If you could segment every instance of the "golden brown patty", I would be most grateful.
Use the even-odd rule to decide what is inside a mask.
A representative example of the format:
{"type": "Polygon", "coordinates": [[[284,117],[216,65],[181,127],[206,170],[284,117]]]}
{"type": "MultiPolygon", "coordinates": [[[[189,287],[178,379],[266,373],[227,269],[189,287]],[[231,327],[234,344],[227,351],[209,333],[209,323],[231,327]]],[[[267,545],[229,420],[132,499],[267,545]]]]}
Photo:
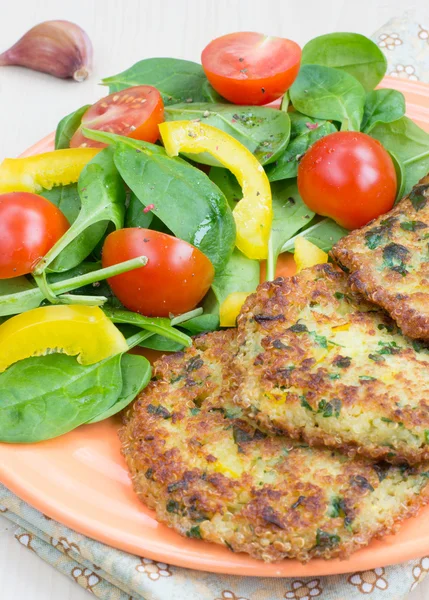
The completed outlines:
{"type": "Polygon", "coordinates": [[[233,358],[237,351],[234,330],[197,337],[194,348],[162,359],[155,366],[155,380],[142,393],[128,414],[127,421],[120,433],[124,454],[130,470],[135,490],[141,500],[156,511],[159,519],[185,536],[222,544],[236,552],[244,551],[257,558],[272,562],[289,556],[305,561],[312,557],[344,557],[368,543],[373,536],[392,532],[399,521],[416,512],[429,497],[429,464],[413,468],[374,464],[365,459],[357,460],[326,449],[316,449],[279,437],[264,434],[243,417],[231,400],[240,382],[236,377],[233,358]]]}
{"type": "Polygon", "coordinates": [[[429,457],[429,351],[424,345],[403,336],[393,320],[381,309],[364,301],[347,287],[346,276],[339,270],[327,264],[302,271],[298,276],[265,283],[246,302],[238,321],[238,336],[239,350],[236,361],[241,373],[240,388],[234,399],[264,430],[279,431],[313,445],[322,444],[342,450],[392,462],[409,462],[414,464],[429,457]]]}
{"type": "Polygon", "coordinates": [[[392,210],[364,227],[351,233],[336,244],[331,252],[336,261],[350,274],[349,281],[352,288],[364,294],[366,298],[386,309],[405,334],[413,338],[429,338],[429,176],[427,176],[392,210]]]}

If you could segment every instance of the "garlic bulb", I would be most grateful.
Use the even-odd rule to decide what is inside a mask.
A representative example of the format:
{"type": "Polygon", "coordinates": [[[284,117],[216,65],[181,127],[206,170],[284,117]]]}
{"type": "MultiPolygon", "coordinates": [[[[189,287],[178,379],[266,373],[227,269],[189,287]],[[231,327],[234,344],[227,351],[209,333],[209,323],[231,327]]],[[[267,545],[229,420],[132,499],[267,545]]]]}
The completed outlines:
{"type": "Polygon", "coordinates": [[[0,66],[7,65],[17,65],[47,73],[60,78],[72,78],[79,82],[84,81],[90,73],[92,65],[92,44],[86,33],[77,25],[68,21],[60,20],[53,20],[44,22],[32,28],[17,42],[11,48],[0,55],[0,66]]]}

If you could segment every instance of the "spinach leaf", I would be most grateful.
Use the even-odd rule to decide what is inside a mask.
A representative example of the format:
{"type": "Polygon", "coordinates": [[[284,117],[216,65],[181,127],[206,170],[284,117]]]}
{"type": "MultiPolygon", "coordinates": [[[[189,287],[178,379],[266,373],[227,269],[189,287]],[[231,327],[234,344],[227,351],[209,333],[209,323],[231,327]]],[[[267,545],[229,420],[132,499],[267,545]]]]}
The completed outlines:
{"type": "Polygon", "coordinates": [[[227,169],[219,167],[212,167],[209,173],[209,177],[225,195],[231,209],[233,211],[238,201],[242,199],[242,189],[233,173],[227,169]]]}
{"type": "MultiPolygon", "coordinates": [[[[106,231],[108,225],[108,221],[101,221],[91,225],[75,238],[67,247],[66,251],[60,253],[50,266],[50,270],[61,272],[71,269],[85,259],[92,251],[103,237],[106,231]]],[[[81,202],[76,183],[71,185],[54,187],[50,190],[44,190],[39,193],[61,210],[71,225],[75,222],[80,212],[81,206],[81,202]]]]}
{"type": "Polygon", "coordinates": [[[128,354],[123,354],[121,365],[122,379],[122,389],[116,402],[110,408],[88,421],[86,423],[95,423],[106,419],[118,413],[131,403],[140,391],[146,387],[150,380],[151,376],[151,367],[149,361],[143,356],[128,354]]]}
{"type": "Polygon", "coordinates": [[[31,290],[35,288],[34,284],[28,279],[24,276],[20,276],[13,278],[0,280],[0,296],[10,294],[17,293],[28,290],[31,290]]]}
{"type": "Polygon", "coordinates": [[[393,152],[389,152],[390,155],[394,164],[397,180],[397,185],[396,202],[400,200],[404,196],[405,180],[405,169],[401,161],[393,152]]]}
{"type": "Polygon", "coordinates": [[[223,194],[202,171],[192,166],[182,159],[168,157],[161,148],[154,146],[155,151],[143,149],[139,152],[124,143],[117,143],[114,158],[116,166],[123,179],[139,199],[143,206],[154,205],[152,212],[178,237],[195,245],[211,260],[217,273],[221,270],[227,262],[235,244],[235,222],[227,202],[223,194]]]}
{"type": "Polygon", "coordinates": [[[84,113],[89,109],[91,105],[86,105],[65,116],[58,124],[55,136],[55,149],[64,149],[69,148],[71,138],[79,127],[84,113]]]}
{"type": "Polygon", "coordinates": [[[427,133],[407,117],[403,117],[391,123],[380,123],[371,129],[370,135],[381,142],[390,153],[394,155],[401,164],[404,171],[404,179],[403,194],[408,194],[412,188],[429,170],[429,134],[427,133]]]}
{"type": "Polygon", "coordinates": [[[258,261],[247,258],[236,248],[230,258],[224,270],[215,277],[212,286],[216,299],[220,306],[228,295],[234,292],[254,292],[259,283],[260,275],[260,267],[258,261]]]}
{"type": "Polygon", "coordinates": [[[123,359],[122,355],[116,355],[101,362],[90,365],[80,365],[74,357],[62,354],[51,354],[45,356],[28,358],[12,365],[0,375],[0,438],[1,442],[24,443],[31,443],[52,438],[63,434],[90,420],[113,406],[119,397],[123,387],[121,364],[123,359]]]}
{"type": "Polygon", "coordinates": [[[283,246],[281,252],[293,251],[296,237],[301,236],[325,251],[329,251],[337,241],[349,233],[348,231],[329,218],[323,218],[300,232],[295,236],[289,239],[283,246]]]}
{"type": "Polygon", "coordinates": [[[145,228],[162,232],[169,234],[172,234],[171,230],[157,217],[154,214],[151,210],[144,213],[144,206],[132,191],[129,195],[129,200],[125,215],[125,227],[136,227],[145,228]]]}
{"type": "Polygon", "coordinates": [[[315,118],[339,121],[342,123],[342,129],[359,131],[362,119],[365,100],[365,91],[361,84],[353,77],[344,71],[328,67],[315,65],[304,65],[300,70],[298,76],[289,91],[293,106],[300,112],[315,118]]]}
{"type": "Polygon", "coordinates": [[[117,230],[123,226],[125,206],[125,191],[123,183],[113,162],[113,149],[108,147],[95,156],[84,168],[79,178],[78,185],[78,190],[81,203],[81,209],[75,221],[64,235],[51,249],[44,257],[34,272],[39,275],[49,266],[56,271],[68,270],[77,265],[91,252],[103,234],[98,238],[90,236],[85,238],[86,244],[81,241],[79,245],[76,244],[70,248],[72,242],[93,224],[113,222],[117,230]],[[58,257],[54,266],[50,264],[58,257]]]}
{"type": "Polygon", "coordinates": [[[138,62],[128,69],[116,75],[103,79],[101,84],[109,86],[110,94],[133,86],[144,85],[151,85],[157,88],[161,94],[165,105],[173,104],[186,101],[191,102],[205,101],[207,91],[203,92],[203,86],[208,81],[200,64],[191,61],[169,58],[149,58],[138,62]]]}
{"type": "Polygon", "coordinates": [[[188,321],[181,326],[188,331],[191,335],[195,335],[206,332],[216,330],[219,326],[219,317],[218,313],[210,313],[210,308],[205,301],[204,304],[204,308],[208,311],[199,316],[193,318],[188,321]]]}
{"type": "Polygon", "coordinates": [[[133,325],[155,334],[158,334],[173,341],[185,346],[191,346],[192,340],[184,333],[172,327],[170,319],[158,317],[148,317],[125,310],[116,309],[108,307],[103,307],[105,314],[115,323],[119,323],[133,325]]]}
{"type": "MultiPolygon", "coordinates": [[[[275,160],[285,149],[289,141],[290,129],[290,121],[288,113],[267,107],[255,106],[238,106],[230,104],[194,103],[190,104],[180,104],[169,106],[165,109],[165,121],[201,119],[206,123],[226,132],[235,138],[251,151],[262,164],[266,164],[275,160]]],[[[196,155],[192,154],[191,159],[201,163],[214,166],[220,166],[218,162],[207,153],[196,155]]]]}
{"type": "Polygon", "coordinates": [[[373,41],[366,37],[356,33],[338,32],[319,36],[311,40],[304,46],[302,56],[302,64],[322,65],[339,69],[355,77],[367,91],[372,90],[383,78],[387,69],[387,60],[384,54],[373,41]]]}
{"type": "Polygon", "coordinates": [[[207,79],[202,86],[202,94],[204,97],[204,101],[207,101],[211,103],[228,103],[228,101],[219,94],[211,85],[207,79]]]}
{"type": "Polygon", "coordinates": [[[273,218],[271,234],[272,258],[275,266],[277,258],[286,242],[295,234],[309,223],[313,218],[315,213],[308,208],[304,203],[298,191],[296,180],[288,182],[276,182],[271,185],[273,208],[273,218]]]}
{"type": "Polygon", "coordinates": [[[265,170],[270,181],[276,181],[296,177],[297,175],[299,160],[303,155],[316,141],[329,134],[337,131],[336,127],[329,121],[323,121],[309,117],[297,112],[290,113],[291,127],[291,140],[285,151],[281,154],[275,162],[266,166],[265,170]]]}
{"type": "Polygon", "coordinates": [[[379,123],[389,123],[397,120],[404,116],[405,112],[405,99],[402,93],[396,90],[390,89],[380,89],[369,92],[366,97],[363,119],[362,118],[361,130],[367,133],[369,133],[373,127],[379,123]]]}

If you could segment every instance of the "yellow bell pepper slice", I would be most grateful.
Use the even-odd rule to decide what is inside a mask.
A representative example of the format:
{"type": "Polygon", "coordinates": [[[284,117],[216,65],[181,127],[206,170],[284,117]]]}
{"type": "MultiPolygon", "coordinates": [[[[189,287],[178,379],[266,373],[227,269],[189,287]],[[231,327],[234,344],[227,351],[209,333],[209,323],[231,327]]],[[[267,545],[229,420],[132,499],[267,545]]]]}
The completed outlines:
{"type": "Polygon", "coordinates": [[[74,149],[63,149],[24,158],[7,158],[0,164],[0,193],[19,191],[38,193],[42,188],[49,189],[55,186],[73,183],[77,181],[83,168],[101,149],[95,148],[78,148],[74,149]]]}
{"type": "Polygon", "coordinates": [[[301,237],[296,238],[295,243],[294,259],[297,267],[297,272],[299,272],[306,268],[309,268],[318,264],[327,263],[328,261],[328,254],[306,239],[300,236],[301,237]]]}
{"type": "Polygon", "coordinates": [[[235,327],[237,318],[246,299],[250,294],[252,292],[234,292],[229,294],[223,302],[220,307],[220,327],[235,327]]]}
{"type": "Polygon", "coordinates": [[[181,152],[195,154],[203,152],[208,152],[234,174],[243,190],[243,197],[233,211],[237,230],[236,245],[248,258],[261,260],[267,257],[272,218],[272,201],[270,184],[263,168],[259,162],[247,148],[230,135],[212,126],[200,122],[190,121],[170,121],[159,125],[161,135],[167,154],[171,156],[176,156],[181,152]]]}
{"type": "Polygon", "coordinates": [[[96,307],[73,305],[57,305],[37,308],[20,314],[4,322],[0,327],[0,373],[13,363],[26,358],[56,352],[64,353],[70,355],[76,355],[79,363],[85,365],[97,362],[115,354],[127,351],[128,347],[123,335],[106,316],[100,308],[96,307]]]}

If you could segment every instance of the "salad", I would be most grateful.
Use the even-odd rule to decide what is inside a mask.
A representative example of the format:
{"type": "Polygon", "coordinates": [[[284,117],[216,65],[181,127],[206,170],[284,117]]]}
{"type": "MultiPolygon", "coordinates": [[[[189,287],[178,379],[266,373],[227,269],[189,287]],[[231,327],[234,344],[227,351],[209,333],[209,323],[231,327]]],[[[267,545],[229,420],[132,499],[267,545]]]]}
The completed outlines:
{"type": "Polygon", "coordinates": [[[4,160],[0,169],[0,441],[26,443],[57,437],[81,425],[108,418],[124,409],[151,380],[151,365],[143,353],[148,349],[171,353],[192,345],[191,336],[233,325],[244,301],[262,280],[293,272],[292,251],[298,271],[328,260],[327,252],[341,237],[391,209],[429,170],[429,136],[405,115],[405,98],[396,89],[375,89],[386,73],[386,58],[370,39],[355,33],[335,33],[316,37],[301,49],[294,41],[241,31],[211,41],[202,53],[202,64],[171,58],[148,58],[102,81],[110,93],[94,104],[82,106],[59,122],[55,137],[55,150],[26,158],[4,160]]]}

